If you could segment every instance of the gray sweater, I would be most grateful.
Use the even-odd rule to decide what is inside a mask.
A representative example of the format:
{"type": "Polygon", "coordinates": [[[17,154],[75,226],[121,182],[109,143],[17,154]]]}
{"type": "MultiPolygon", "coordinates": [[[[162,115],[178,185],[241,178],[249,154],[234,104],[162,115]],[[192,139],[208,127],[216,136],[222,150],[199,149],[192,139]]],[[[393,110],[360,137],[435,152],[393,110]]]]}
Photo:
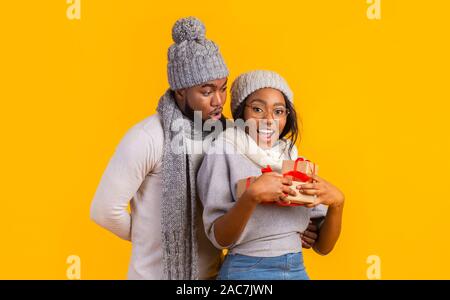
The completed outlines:
{"type": "Polygon", "coordinates": [[[223,247],[216,242],[214,231],[214,222],[234,206],[237,200],[236,193],[236,183],[241,179],[251,176],[261,176],[261,168],[243,155],[226,150],[232,145],[228,144],[224,146],[213,144],[206,155],[199,170],[197,178],[198,192],[204,208],[203,219],[206,234],[216,248],[220,249],[227,248],[233,254],[239,254],[251,256],[268,257],[278,256],[290,253],[297,253],[303,251],[299,234],[307,228],[310,218],[322,217],[326,215],[326,206],[320,205],[312,209],[300,206],[294,207],[282,207],[275,205],[258,205],[252,215],[240,237],[234,244],[223,247]]]}

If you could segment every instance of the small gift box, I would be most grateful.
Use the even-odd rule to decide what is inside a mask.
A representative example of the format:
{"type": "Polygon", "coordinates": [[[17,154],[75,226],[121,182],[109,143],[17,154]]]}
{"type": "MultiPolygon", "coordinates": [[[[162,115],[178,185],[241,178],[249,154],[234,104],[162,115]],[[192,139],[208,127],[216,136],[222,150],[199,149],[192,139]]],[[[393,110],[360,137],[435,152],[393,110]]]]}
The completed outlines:
{"type": "MultiPolygon", "coordinates": [[[[318,168],[317,165],[310,161],[303,158],[299,158],[296,160],[287,160],[283,161],[282,168],[282,176],[291,176],[293,180],[293,184],[290,186],[293,190],[297,192],[297,196],[287,196],[286,200],[290,201],[290,204],[281,201],[276,203],[279,205],[282,206],[299,206],[314,203],[316,197],[308,195],[304,195],[299,192],[297,188],[298,185],[301,185],[312,181],[311,175],[317,175],[318,168]]],[[[238,200],[245,191],[258,177],[249,177],[240,180],[237,182],[236,193],[238,200]]],[[[273,172],[269,165],[268,167],[261,169],[262,173],[269,172],[273,172]]]]}
{"type": "Polygon", "coordinates": [[[290,174],[294,177],[300,178],[299,181],[310,181],[310,176],[318,174],[318,166],[314,163],[301,157],[300,157],[295,160],[284,160],[282,164],[282,168],[281,172],[283,175],[290,174]],[[301,175],[303,174],[308,176],[301,175]]]}
{"type": "Polygon", "coordinates": [[[297,192],[297,196],[289,196],[285,198],[295,205],[301,205],[314,203],[315,197],[310,195],[306,195],[302,194],[298,191],[297,186],[302,185],[309,182],[312,182],[312,175],[318,175],[318,166],[314,163],[301,157],[294,161],[292,160],[287,160],[283,161],[282,168],[282,172],[283,176],[291,176],[293,180],[291,187],[293,189],[297,192]]]}

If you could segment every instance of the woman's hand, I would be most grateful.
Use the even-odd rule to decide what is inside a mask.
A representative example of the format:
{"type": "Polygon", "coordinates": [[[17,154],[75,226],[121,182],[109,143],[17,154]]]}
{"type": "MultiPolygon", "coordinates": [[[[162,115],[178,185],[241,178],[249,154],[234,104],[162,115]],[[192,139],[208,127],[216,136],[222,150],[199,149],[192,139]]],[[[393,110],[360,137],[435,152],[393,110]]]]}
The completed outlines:
{"type": "Polygon", "coordinates": [[[279,174],[271,172],[263,174],[255,180],[241,196],[234,206],[230,210],[220,217],[214,222],[214,232],[217,243],[225,248],[235,243],[243,231],[258,204],[265,202],[276,202],[285,199],[285,194],[296,195],[296,191],[290,188],[292,184],[292,178],[284,178],[279,174]]]}
{"type": "Polygon", "coordinates": [[[313,182],[297,186],[297,189],[303,194],[316,196],[315,202],[305,206],[310,208],[321,204],[328,205],[328,209],[323,223],[321,226],[318,238],[313,245],[313,249],[318,253],[322,255],[326,255],[332,251],[340,235],[341,230],[344,201],[344,195],[338,188],[325,180],[313,174],[313,182]]]}
{"type": "Polygon", "coordinates": [[[327,205],[331,207],[335,207],[342,206],[344,202],[344,196],[342,192],[336,187],[322,178],[316,175],[312,175],[313,182],[300,185],[297,186],[297,188],[302,194],[307,195],[312,195],[317,197],[314,203],[306,205],[306,207],[311,208],[321,204],[327,205]]]}
{"type": "Polygon", "coordinates": [[[258,204],[266,202],[271,202],[286,201],[287,194],[288,195],[296,196],[296,191],[290,188],[292,184],[292,178],[284,177],[274,172],[268,172],[270,173],[265,173],[258,177],[249,187],[245,192],[247,197],[258,204]]]}

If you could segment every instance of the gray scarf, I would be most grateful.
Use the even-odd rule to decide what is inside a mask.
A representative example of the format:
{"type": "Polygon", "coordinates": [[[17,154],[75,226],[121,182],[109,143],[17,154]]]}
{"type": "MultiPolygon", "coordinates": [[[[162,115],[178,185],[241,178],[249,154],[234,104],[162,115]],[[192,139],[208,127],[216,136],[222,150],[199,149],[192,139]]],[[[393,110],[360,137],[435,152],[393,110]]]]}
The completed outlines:
{"type": "Polygon", "coordinates": [[[201,128],[194,128],[194,122],[183,115],[177,105],[172,91],[168,90],[159,101],[157,110],[160,116],[164,132],[164,139],[162,169],[162,189],[161,212],[163,266],[164,278],[180,280],[194,280],[199,278],[198,261],[198,246],[197,231],[204,228],[197,228],[198,221],[201,215],[197,200],[196,185],[196,174],[203,158],[203,154],[187,154],[186,148],[190,145],[189,141],[200,137],[202,141],[209,132],[203,132],[201,128]],[[173,150],[176,143],[178,152],[173,150]]]}

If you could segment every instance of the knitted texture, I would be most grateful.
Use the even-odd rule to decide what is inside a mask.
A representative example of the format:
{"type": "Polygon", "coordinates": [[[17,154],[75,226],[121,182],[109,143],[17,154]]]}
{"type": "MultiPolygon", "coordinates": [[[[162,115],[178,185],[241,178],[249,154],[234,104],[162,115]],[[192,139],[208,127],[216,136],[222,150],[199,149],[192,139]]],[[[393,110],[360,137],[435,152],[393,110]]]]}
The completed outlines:
{"type": "Polygon", "coordinates": [[[285,79],[275,72],[271,71],[263,70],[258,70],[245,73],[236,78],[233,83],[231,89],[231,110],[233,114],[239,106],[249,95],[258,90],[264,88],[273,88],[278,90],[284,94],[288,101],[293,102],[293,93],[285,79]]]}
{"type": "Polygon", "coordinates": [[[224,78],[228,76],[229,72],[217,45],[213,41],[206,39],[205,34],[206,30],[204,24],[198,19],[194,17],[188,17],[177,20],[172,29],[172,38],[175,43],[168,49],[168,79],[170,87],[173,90],[192,87],[213,80],[224,78]]]}

